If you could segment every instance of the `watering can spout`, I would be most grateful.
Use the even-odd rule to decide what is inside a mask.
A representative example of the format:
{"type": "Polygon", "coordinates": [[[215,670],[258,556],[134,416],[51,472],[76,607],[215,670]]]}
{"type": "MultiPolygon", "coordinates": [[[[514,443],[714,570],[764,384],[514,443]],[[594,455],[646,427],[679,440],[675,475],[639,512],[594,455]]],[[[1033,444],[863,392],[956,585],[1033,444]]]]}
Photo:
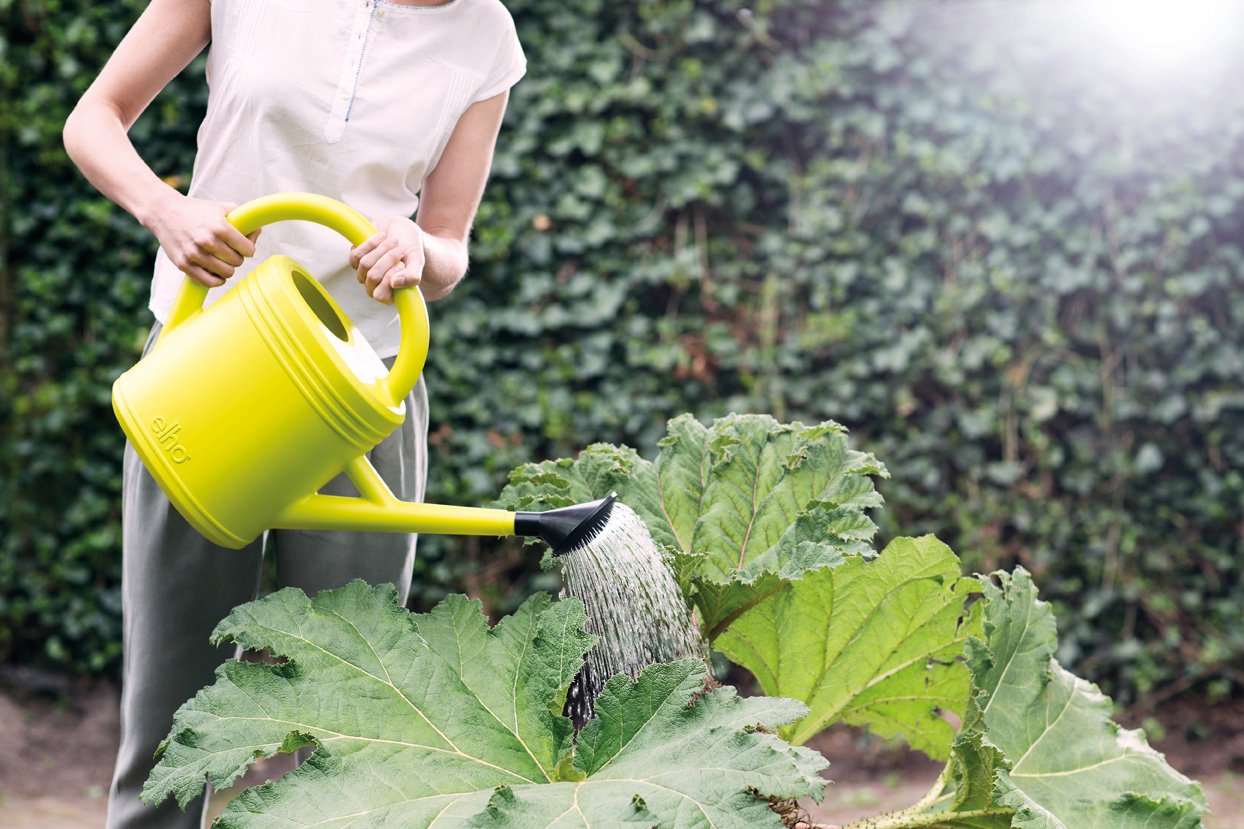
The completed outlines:
{"type": "Polygon", "coordinates": [[[273,524],[274,529],[292,529],[403,532],[489,536],[510,536],[539,537],[551,546],[554,555],[560,556],[584,546],[600,533],[607,522],[615,499],[614,495],[596,501],[543,512],[510,512],[506,510],[403,502],[386,491],[386,497],[378,499],[315,494],[289,505],[273,524]]]}
{"type": "Polygon", "coordinates": [[[271,526],[277,529],[372,531],[490,536],[510,536],[539,537],[550,545],[555,555],[562,555],[586,544],[600,532],[609,518],[616,495],[586,503],[542,512],[532,512],[407,502],[398,499],[385,484],[373,467],[361,457],[347,465],[344,471],[359,491],[360,497],[334,496],[317,493],[298,500],[284,509],[271,526]]]}
{"type": "Polygon", "coordinates": [[[541,538],[551,547],[554,555],[559,556],[580,548],[598,535],[607,523],[617,494],[611,494],[605,498],[590,502],[542,512],[519,512],[515,514],[514,531],[516,535],[541,538]]]}

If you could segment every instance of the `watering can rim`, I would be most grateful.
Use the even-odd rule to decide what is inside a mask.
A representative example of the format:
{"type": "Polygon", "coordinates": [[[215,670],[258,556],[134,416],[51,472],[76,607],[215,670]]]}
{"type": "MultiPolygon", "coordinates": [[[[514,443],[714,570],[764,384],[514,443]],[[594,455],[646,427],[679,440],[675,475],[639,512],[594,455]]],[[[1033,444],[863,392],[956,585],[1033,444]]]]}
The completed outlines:
{"type": "Polygon", "coordinates": [[[280,362],[288,379],[297,386],[303,398],[337,434],[361,452],[368,451],[405,420],[405,400],[390,401],[383,363],[327,290],[294,259],[280,254],[267,258],[257,271],[236,288],[237,297],[246,307],[251,322],[273,356],[280,362]],[[360,371],[360,360],[374,362],[360,371]],[[333,321],[340,327],[340,333],[329,326],[333,321]]]}

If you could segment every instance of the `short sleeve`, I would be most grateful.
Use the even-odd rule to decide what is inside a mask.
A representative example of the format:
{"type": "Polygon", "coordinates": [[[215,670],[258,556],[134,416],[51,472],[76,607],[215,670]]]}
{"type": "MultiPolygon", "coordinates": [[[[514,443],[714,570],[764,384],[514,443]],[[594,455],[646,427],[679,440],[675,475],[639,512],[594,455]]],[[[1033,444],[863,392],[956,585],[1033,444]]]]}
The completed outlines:
{"type": "Polygon", "coordinates": [[[513,22],[507,12],[505,16],[505,24],[501,29],[496,56],[482,85],[471,99],[472,104],[493,97],[509,89],[526,74],[526,59],[513,22]]]}

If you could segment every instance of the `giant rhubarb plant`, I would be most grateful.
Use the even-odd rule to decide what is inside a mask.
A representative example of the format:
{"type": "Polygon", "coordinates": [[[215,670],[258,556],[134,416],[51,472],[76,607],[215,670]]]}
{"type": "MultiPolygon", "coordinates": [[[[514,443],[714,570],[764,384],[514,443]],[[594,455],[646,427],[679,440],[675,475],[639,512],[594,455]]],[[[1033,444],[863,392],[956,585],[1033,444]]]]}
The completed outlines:
{"type": "Polygon", "coordinates": [[[1199,788],[1149,748],[1140,732],[1123,731],[1109,720],[1109,701],[1094,687],[1061,668],[1052,658],[1057,641],[1053,618],[1023,570],[991,580],[963,576],[953,551],[933,538],[896,539],[876,556],[867,544],[875,528],[864,511],[881,503],[870,478],[888,474],[872,456],[849,449],[847,431],[836,424],[783,424],[761,415],[734,415],[706,427],[686,415],[672,421],[655,460],[647,461],[628,448],[594,444],[576,458],[519,467],[501,500],[515,508],[555,506],[602,496],[612,489],[636,508],[665,549],[713,647],[753,674],[764,693],[802,700],[809,713],[779,731],[797,745],[838,721],[863,726],[885,737],[897,736],[948,766],[927,797],[899,813],[860,822],[860,829],[918,827],[1061,829],[1198,826],[1205,803],[1199,788]]]}
{"type": "Polygon", "coordinates": [[[875,527],[864,511],[881,503],[871,479],[886,472],[872,456],[849,449],[846,431],[835,424],[782,424],[764,416],[732,416],[706,427],[686,416],[674,419],[654,461],[623,447],[593,445],[577,458],[521,467],[502,497],[509,508],[550,508],[615,492],[641,516],[669,559],[711,645],[753,674],[767,697],[739,698],[731,688],[708,689],[706,669],[697,660],[650,667],[635,681],[615,676],[597,702],[597,717],[576,736],[561,711],[569,684],[590,644],[579,602],[536,596],[491,629],[473,602],[452,596],[429,614],[410,615],[396,606],[392,590],[354,585],[310,599],[291,589],[234,610],[215,635],[285,657],[278,666],[229,662],[211,686],[182,707],[144,796],[153,803],[173,794],[182,804],[202,790],[205,779],[226,786],[257,757],[316,744],[313,757],[286,778],[242,794],[220,818],[224,827],[613,827],[780,827],[770,801],[820,795],[826,760],[799,745],[829,725],[846,721],[907,742],[947,765],[927,795],[908,809],[860,821],[849,829],[1132,829],[1192,829],[1206,807],[1199,786],[1174,770],[1135,733],[1111,723],[1109,699],[1055,662],[1056,626],[1026,572],[965,578],[952,551],[932,537],[894,540],[878,555],[869,544],[875,527]]]}

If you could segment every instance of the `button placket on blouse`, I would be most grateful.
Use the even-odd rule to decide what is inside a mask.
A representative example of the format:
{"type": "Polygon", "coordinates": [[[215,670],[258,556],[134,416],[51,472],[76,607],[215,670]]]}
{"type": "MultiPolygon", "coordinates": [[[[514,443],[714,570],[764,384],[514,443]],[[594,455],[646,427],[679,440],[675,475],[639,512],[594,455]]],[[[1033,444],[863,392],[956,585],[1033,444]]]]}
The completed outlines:
{"type": "Polygon", "coordinates": [[[324,132],[325,139],[331,143],[340,140],[351,113],[368,44],[377,16],[383,16],[383,10],[378,13],[376,0],[362,0],[355,13],[352,28],[346,48],[346,55],[324,132]]]}

